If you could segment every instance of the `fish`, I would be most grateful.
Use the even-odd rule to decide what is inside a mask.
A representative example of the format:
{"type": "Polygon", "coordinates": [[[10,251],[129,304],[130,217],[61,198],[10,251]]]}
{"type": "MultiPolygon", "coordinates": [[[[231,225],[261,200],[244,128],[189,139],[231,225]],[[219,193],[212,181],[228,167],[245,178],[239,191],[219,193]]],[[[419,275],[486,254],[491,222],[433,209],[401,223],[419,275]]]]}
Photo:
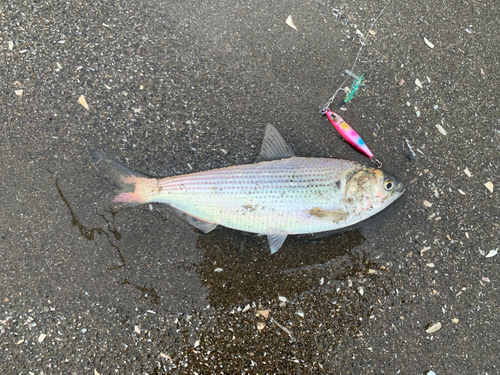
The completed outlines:
{"type": "Polygon", "coordinates": [[[106,166],[107,176],[120,188],[111,194],[112,205],[131,206],[152,203],[165,203],[190,224],[206,233],[220,226],[260,235],[266,235],[271,253],[278,252],[288,235],[321,233],[343,228],[360,222],[383,210],[403,194],[404,186],[394,175],[380,169],[345,159],[312,157],[298,157],[274,126],[268,124],[260,151],[254,163],[233,166],[161,178],[148,177],[129,168],[100,151],[91,152],[92,156],[106,166]]]}

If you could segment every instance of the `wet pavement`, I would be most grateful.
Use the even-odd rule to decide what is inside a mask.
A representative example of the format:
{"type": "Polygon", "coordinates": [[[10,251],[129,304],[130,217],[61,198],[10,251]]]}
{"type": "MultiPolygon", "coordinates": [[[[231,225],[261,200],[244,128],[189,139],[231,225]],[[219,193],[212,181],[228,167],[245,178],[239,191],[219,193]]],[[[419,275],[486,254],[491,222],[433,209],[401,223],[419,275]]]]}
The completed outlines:
{"type": "Polygon", "coordinates": [[[0,171],[0,368],[4,374],[99,373],[280,373],[494,374],[499,372],[500,333],[499,310],[499,164],[500,134],[499,29],[500,5],[495,1],[413,2],[393,0],[375,25],[353,72],[367,79],[355,99],[339,112],[360,134],[388,170],[406,184],[406,193],[386,210],[367,221],[324,238],[290,237],[280,251],[272,256],[264,239],[222,228],[204,236],[157,203],[109,212],[99,204],[112,187],[92,161],[89,150],[103,150],[136,170],[152,176],[165,176],[253,162],[268,122],[276,126],[298,155],[344,158],[368,162],[337,135],[319,109],[346,78],[359,50],[361,34],[366,35],[385,2],[224,1],[215,3],[193,1],[109,2],[4,1],[0,6],[0,171]],[[296,30],[285,23],[291,15],[296,30]],[[78,101],[83,94],[88,110],[78,101]]]}

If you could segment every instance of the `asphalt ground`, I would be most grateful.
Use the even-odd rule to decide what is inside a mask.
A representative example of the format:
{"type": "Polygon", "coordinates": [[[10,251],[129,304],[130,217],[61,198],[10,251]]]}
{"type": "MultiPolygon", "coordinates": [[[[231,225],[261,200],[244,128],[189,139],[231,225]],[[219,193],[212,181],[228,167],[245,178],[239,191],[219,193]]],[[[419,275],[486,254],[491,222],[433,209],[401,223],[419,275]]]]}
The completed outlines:
{"type": "Polygon", "coordinates": [[[499,147],[500,143],[499,36],[500,3],[493,1],[392,1],[370,33],[372,23],[386,3],[379,1],[148,1],[5,1],[0,4],[0,367],[4,374],[306,373],[362,374],[497,374],[500,366],[499,281],[499,147]],[[339,112],[359,133],[385,167],[406,185],[406,194],[383,212],[356,226],[324,238],[290,237],[276,255],[270,254],[265,240],[222,228],[204,236],[157,203],[109,212],[98,205],[112,187],[91,158],[90,150],[103,150],[134,169],[152,176],[166,176],[252,162],[258,151],[267,122],[276,126],[298,155],[345,158],[370,163],[337,135],[319,109],[343,82],[366,35],[365,46],[353,72],[366,78],[355,99],[339,112]],[[290,15],[295,29],[285,22],[290,15]]]}

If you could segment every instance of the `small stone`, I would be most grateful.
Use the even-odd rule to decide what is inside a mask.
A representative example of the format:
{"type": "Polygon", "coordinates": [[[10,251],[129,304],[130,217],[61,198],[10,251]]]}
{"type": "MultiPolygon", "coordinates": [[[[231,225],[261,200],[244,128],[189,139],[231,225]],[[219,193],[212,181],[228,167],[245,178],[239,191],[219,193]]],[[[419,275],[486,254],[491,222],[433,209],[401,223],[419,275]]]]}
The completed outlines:
{"type": "Polygon", "coordinates": [[[258,322],[256,326],[259,331],[265,328],[265,323],[261,322],[258,322]]]}
{"type": "Polygon", "coordinates": [[[47,335],[42,333],[38,338],[38,342],[41,343],[43,342],[47,335]]]}
{"type": "Polygon", "coordinates": [[[23,93],[23,90],[16,90],[14,91],[17,96],[22,97],[23,93]]]}
{"type": "Polygon", "coordinates": [[[459,320],[460,319],[454,318],[452,320],[453,323],[457,324],[459,320]]]}
{"type": "Polygon", "coordinates": [[[470,171],[469,171],[467,167],[466,169],[465,167],[464,172],[468,177],[471,177],[472,175],[470,171]]]}
{"type": "Polygon", "coordinates": [[[429,207],[429,208],[432,207],[432,203],[431,203],[426,200],[423,201],[424,206],[429,207]]]}
{"type": "Polygon", "coordinates": [[[415,84],[420,88],[424,88],[423,87],[419,79],[418,78],[415,80],[415,84]]]}
{"type": "Polygon", "coordinates": [[[140,328],[138,327],[140,326],[135,326],[134,329],[135,333],[140,334],[141,332],[140,328]]]}
{"type": "Polygon", "coordinates": [[[213,270],[215,271],[214,272],[218,273],[223,271],[223,269],[221,268],[217,268],[213,270]]]}

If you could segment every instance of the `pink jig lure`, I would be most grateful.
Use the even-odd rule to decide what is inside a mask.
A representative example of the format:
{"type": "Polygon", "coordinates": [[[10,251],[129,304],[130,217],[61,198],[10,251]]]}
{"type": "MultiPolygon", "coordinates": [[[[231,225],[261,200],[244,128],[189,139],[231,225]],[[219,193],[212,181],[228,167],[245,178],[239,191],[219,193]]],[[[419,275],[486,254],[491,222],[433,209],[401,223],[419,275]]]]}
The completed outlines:
{"type": "Polygon", "coordinates": [[[341,116],[334,112],[329,109],[327,109],[325,113],[330,121],[340,134],[353,146],[362,153],[369,157],[371,161],[375,163],[375,164],[380,163],[376,160],[372,160],[374,155],[361,138],[351,126],[345,122],[341,116]]]}

